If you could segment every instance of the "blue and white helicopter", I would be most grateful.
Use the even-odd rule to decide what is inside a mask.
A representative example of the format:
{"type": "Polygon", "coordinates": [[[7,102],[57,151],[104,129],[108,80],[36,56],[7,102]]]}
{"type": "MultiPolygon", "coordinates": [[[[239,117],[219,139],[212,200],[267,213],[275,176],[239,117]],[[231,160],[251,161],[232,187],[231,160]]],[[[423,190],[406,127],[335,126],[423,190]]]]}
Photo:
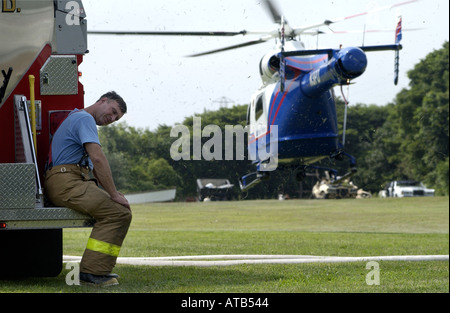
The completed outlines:
{"type": "MultiPolygon", "coordinates": [[[[302,180],[308,169],[326,169],[332,176],[332,183],[337,183],[350,177],[356,172],[356,161],[354,157],[346,153],[338,137],[338,124],[333,87],[339,85],[348,85],[351,81],[364,73],[367,65],[366,51],[395,50],[395,73],[394,84],[398,82],[400,39],[401,41],[401,16],[396,29],[395,44],[387,45],[352,47],[337,49],[326,49],[306,50],[302,42],[294,39],[298,36],[304,34],[320,35],[319,31],[311,31],[320,26],[329,25],[338,21],[327,20],[320,24],[294,29],[289,26],[270,1],[265,1],[276,22],[280,23],[279,38],[279,47],[263,57],[260,64],[260,73],[264,84],[253,96],[248,108],[247,121],[249,126],[248,147],[249,158],[256,164],[256,171],[242,177],[239,182],[242,190],[247,190],[262,180],[270,176],[270,172],[276,169],[295,169],[297,179],[302,180]],[[350,170],[340,178],[334,169],[313,165],[326,158],[339,159],[348,158],[350,170]]],[[[345,133],[347,110],[346,105],[344,119],[343,140],[345,142],[345,133]]],[[[392,6],[381,8],[376,11],[412,2],[408,1],[392,6]]],[[[366,11],[358,16],[371,13],[366,11]]]]}
{"type": "MultiPolygon", "coordinates": [[[[266,32],[255,32],[244,30],[237,32],[215,32],[158,31],[128,32],[90,31],[91,34],[142,35],[209,36],[261,35],[259,39],[189,56],[196,57],[267,42],[275,38],[279,44],[261,59],[259,69],[263,85],[253,95],[247,112],[248,136],[248,157],[256,167],[256,171],[240,178],[240,186],[243,192],[269,176],[270,172],[277,169],[288,169],[295,170],[298,180],[302,179],[308,169],[319,168],[316,163],[326,158],[339,159],[348,158],[350,170],[340,178],[334,169],[326,169],[331,173],[334,183],[348,178],[356,172],[356,162],[353,156],[346,153],[338,137],[338,125],[335,100],[333,90],[334,86],[350,84],[351,80],[363,74],[367,65],[367,58],[365,52],[389,50],[395,51],[395,73],[394,84],[398,79],[398,64],[401,34],[401,17],[398,23],[394,44],[386,45],[307,50],[299,39],[301,35],[320,35],[318,28],[351,18],[358,17],[418,1],[414,0],[407,1],[342,18],[293,29],[279,12],[271,0],[262,0],[275,23],[279,24],[279,28],[266,32]]],[[[346,107],[345,106],[344,129],[344,137],[345,131],[346,107]]]]}

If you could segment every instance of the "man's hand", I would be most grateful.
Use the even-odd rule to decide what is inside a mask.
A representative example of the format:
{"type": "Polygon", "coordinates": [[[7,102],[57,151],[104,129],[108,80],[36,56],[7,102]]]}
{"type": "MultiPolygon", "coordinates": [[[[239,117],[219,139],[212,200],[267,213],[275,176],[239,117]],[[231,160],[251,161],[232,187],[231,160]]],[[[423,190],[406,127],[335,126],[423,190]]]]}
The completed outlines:
{"type": "Polygon", "coordinates": [[[131,208],[129,204],[127,199],[126,199],[124,195],[119,192],[117,192],[117,194],[113,196],[111,196],[111,199],[116,202],[126,207],[130,210],[131,210],[131,208]]]}

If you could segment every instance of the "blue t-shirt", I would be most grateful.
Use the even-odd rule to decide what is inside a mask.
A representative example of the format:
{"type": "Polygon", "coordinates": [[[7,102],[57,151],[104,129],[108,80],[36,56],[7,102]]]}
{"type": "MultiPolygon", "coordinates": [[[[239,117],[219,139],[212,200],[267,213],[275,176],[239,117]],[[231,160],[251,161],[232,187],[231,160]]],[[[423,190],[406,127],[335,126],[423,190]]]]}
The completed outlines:
{"type": "MultiPolygon", "coordinates": [[[[61,124],[54,135],[52,142],[52,161],[54,166],[65,164],[78,164],[84,154],[84,143],[95,143],[100,144],[95,120],[92,115],[83,110],[74,109],[69,115],[61,124]]],[[[94,169],[92,162],[89,158],[89,165],[90,169],[94,169]]]]}

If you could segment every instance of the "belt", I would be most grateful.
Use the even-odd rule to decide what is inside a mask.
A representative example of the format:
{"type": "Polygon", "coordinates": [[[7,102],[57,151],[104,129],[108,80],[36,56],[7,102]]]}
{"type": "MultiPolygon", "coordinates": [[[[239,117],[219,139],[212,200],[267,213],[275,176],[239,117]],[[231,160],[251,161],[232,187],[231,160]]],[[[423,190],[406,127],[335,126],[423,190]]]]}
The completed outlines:
{"type": "Polygon", "coordinates": [[[47,170],[45,174],[46,178],[48,178],[53,175],[57,173],[72,173],[88,175],[90,171],[89,168],[81,167],[80,165],[76,164],[64,164],[62,165],[57,165],[52,167],[52,168],[47,170]]]}
{"type": "MultiPolygon", "coordinates": [[[[84,151],[83,155],[80,160],[76,165],[80,167],[83,167],[89,170],[89,156],[85,150],[84,151]]],[[[51,159],[51,145],[50,143],[50,148],[49,155],[47,159],[47,161],[45,165],[45,171],[50,170],[55,166],[53,166],[53,162],[51,159]]]]}

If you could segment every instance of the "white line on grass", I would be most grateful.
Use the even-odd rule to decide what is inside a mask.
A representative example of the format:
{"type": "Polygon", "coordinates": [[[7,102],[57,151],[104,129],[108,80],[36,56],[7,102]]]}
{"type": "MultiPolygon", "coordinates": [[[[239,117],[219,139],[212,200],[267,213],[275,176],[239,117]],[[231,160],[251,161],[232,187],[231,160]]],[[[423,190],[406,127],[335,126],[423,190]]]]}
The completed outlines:
{"type": "MultiPolygon", "coordinates": [[[[202,267],[209,266],[227,266],[243,264],[289,264],[312,263],[332,263],[355,262],[380,261],[449,261],[449,255],[416,255],[394,256],[377,256],[355,257],[316,256],[300,255],[199,255],[197,256],[183,256],[161,257],[117,257],[117,264],[139,265],[150,266],[198,266],[202,267]]],[[[63,256],[63,262],[81,262],[81,256],[63,256]]]]}

